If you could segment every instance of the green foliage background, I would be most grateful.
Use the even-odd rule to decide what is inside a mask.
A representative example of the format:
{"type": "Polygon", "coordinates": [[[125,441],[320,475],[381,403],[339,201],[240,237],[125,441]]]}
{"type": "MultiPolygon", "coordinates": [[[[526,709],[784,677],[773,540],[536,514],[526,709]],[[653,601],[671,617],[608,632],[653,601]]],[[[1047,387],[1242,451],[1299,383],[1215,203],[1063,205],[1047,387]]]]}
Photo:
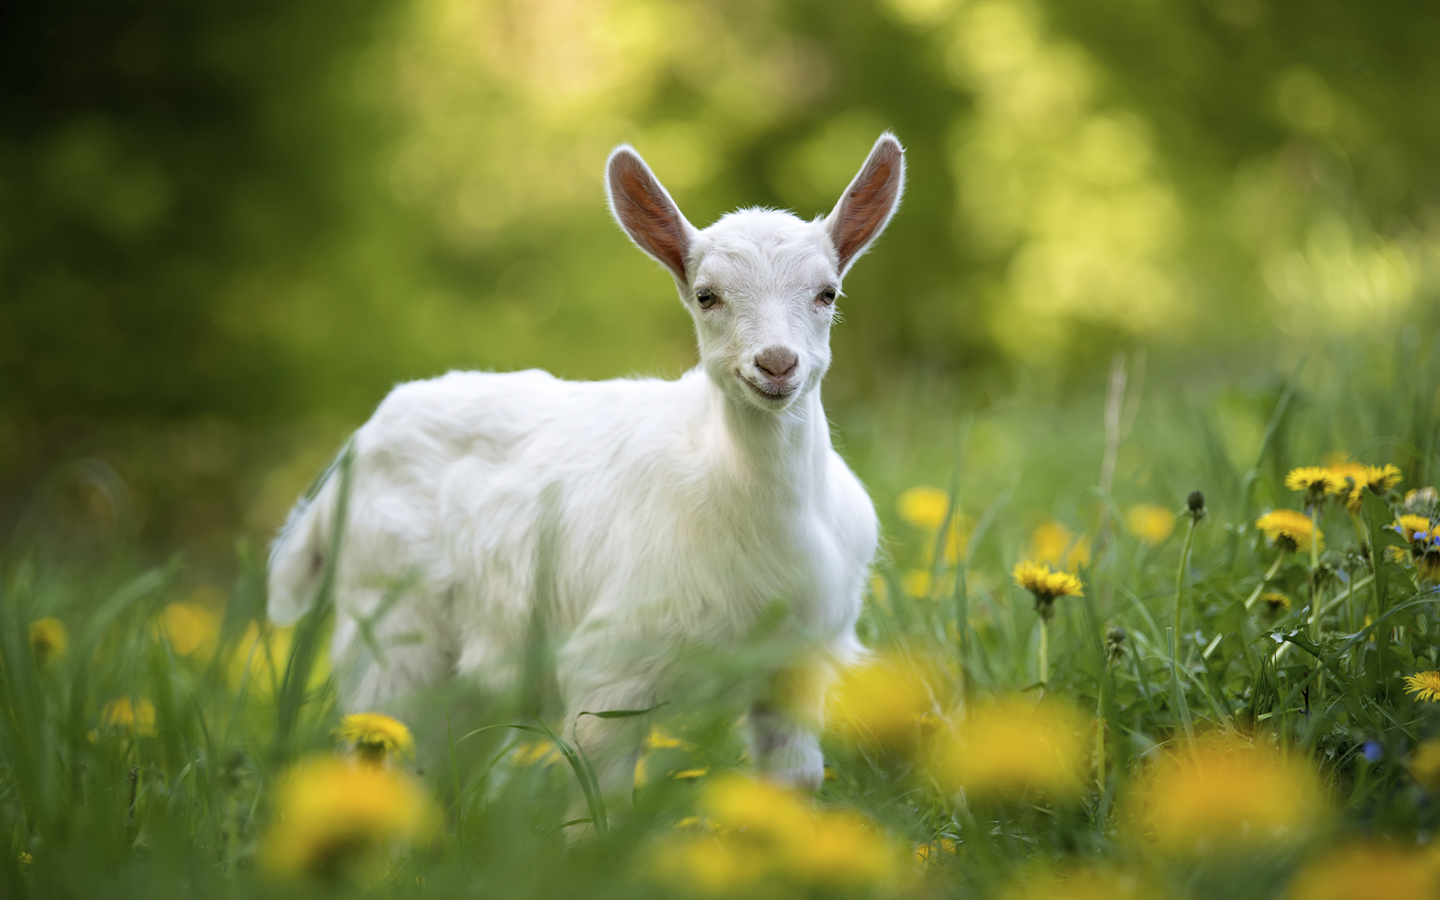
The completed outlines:
{"type": "Polygon", "coordinates": [[[1252,0],[1177,3],[894,0],[873,3],[623,0],[588,2],[141,3],[72,1],[17,5],[0,17],[0,520],[13,527],[69,461],[96,459],[112,470],[144,535],[226,557],[236,527],[263,536],[326,456],[393,383],[458,367],[544,367],[571,378],[680,373],[694,361],[693,343],[665,276],[629,247],[604,213],[598,172],[608,147],[625,139],[641,149],[697,224],[743,203],[825,212],[879,130],[892,127],[909,148],[911,188],[890,233],[851,278],[826,398],[841,424],[914,388],[951,411],[1099,386],[1113,348],[1150,348],[1152,382],[1237,375],[1262,379],[1326,340],[1387,340],[1408,323],[1423,344],[1435,325],[1440,64],[1427,45],[1440,13],[1409,3],[1283,5],[1252,0]]]}

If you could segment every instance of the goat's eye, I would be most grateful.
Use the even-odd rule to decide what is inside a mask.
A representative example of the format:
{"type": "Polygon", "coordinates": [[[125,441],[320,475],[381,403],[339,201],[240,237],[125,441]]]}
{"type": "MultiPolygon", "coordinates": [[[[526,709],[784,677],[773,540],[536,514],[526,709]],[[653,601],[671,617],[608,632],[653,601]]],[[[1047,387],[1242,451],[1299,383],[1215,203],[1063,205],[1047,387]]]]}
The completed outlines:
{"type": "Polygon", "coordinates": [[[832,287],[826,287],[816,298],[817,302],[828,306],[835,302],[837,295],[837,289],[832,287]]]}
{"type": "Polygon", "coordinates": [[[712,291],[708,289],[699,289],[695,294],[697,302],[702,309],[711,309],[718,301],[718,296],[712,291]]]}

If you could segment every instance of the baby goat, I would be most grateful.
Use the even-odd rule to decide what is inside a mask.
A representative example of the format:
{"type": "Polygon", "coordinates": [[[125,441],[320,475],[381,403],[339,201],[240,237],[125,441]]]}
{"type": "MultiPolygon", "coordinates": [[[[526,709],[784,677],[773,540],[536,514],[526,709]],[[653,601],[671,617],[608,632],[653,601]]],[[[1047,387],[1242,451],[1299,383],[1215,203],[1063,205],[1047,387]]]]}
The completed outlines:
{"type": "MultiPolygon", "coordinates": [[[[337,616],[333,648],[346,710],[391,707],[409,691],[459,676],[502,691],[519,683],[536,620],[558,641],[554,673],[567,711],[566,728],[592,762],[604,794],[628,797],[643,730],[639,719],[580,716],[579,712],[647,708],[665,697],[688,647],[723,652],[741,645],[778,601],[831,665],[853,658],[861,648],[853,632],[877,539],[877,517],[865,490],[832,446],[819,388],[831,360],[829,337],[842,277],[884,229],[899,203],[904,183],[904,149],[886,132],[827,218],[806,222],[786,212],[751,208],[729,214],[702,231],[691,226],[636,151],[622,144],[607,159],[606,186],[612,214],[637,246],[668,269],[695,324],[702,365],[675,381],[636,378],[577,384],[535,370],[511,373],[458,372],[396,387],[354,437],[345,541],[335,568],[337,616]]],[[[782,782],[816,789],[824,771],[818,742],[824,680],[790,671],[814,663],[796,658],[766,680],[780,688],[750,709],[753,755],[758,770],[782,782]]],[[[295,621],[313,604],[332,543],[341,479],[332,473],[313,499],[297,505],[271,553],[268,615],[280,625],[295,621]]]]}

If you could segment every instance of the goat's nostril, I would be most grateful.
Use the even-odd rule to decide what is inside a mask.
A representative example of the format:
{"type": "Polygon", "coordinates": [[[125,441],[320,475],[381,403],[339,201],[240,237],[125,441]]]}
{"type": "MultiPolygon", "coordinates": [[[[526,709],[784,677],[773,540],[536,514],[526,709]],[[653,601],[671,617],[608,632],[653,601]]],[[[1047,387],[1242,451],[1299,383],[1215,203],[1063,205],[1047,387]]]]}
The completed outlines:
{"type": "Polygon", "coordinates": [[[798,355],[792,350],[781,347],[770,347],[758,354],[754,361],[757,368],[771,380],[779,380],[790,374],[798,364],[798,355]]]}

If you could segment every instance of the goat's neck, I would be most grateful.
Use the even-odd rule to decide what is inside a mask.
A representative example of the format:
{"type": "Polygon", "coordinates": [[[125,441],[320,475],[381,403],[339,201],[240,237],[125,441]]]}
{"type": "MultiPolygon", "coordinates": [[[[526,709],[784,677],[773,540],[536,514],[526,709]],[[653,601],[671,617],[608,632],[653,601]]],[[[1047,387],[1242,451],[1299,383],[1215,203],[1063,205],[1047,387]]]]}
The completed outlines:
{"type": "Polygon", "coordinates": [[[759,491],[772,496],[806,496],[825,478],[831,446],[828,424],[825,418],[818,385],[790,409],[777,414],[761,411],[728,396],[712,383],[709,387],[714,431],[724,463],[721,468],[727,479],[733,479],[744,492],[759,491]]]}

